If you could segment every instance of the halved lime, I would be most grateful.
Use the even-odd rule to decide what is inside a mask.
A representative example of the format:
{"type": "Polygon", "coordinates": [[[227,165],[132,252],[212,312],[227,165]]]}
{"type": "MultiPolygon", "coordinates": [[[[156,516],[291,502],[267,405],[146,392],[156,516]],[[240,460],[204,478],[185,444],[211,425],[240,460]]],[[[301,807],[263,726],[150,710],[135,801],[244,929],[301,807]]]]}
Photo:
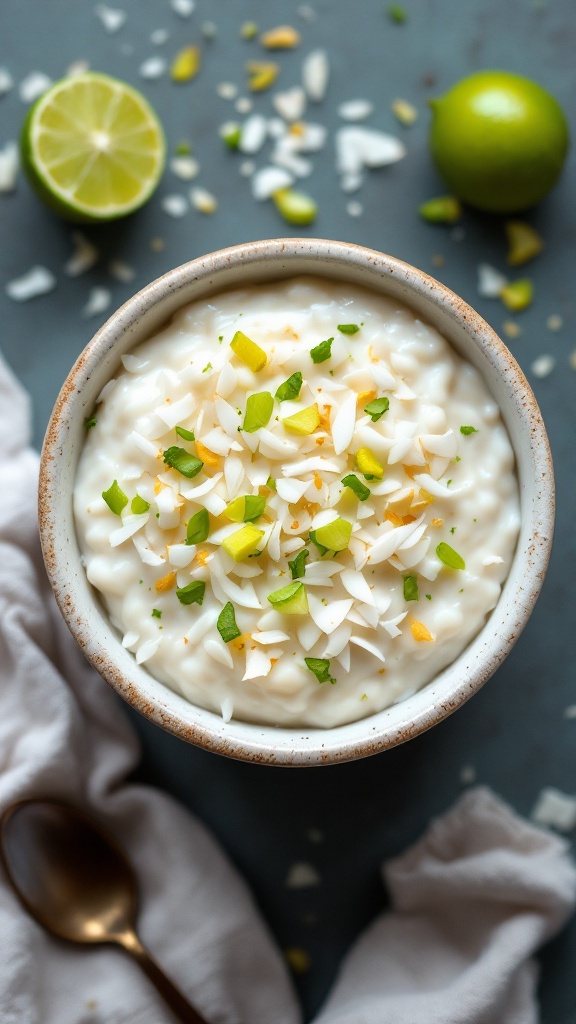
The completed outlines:
{"type": "Polygon", "coordinates": [[[139,92],[124,82],[100,73],[88,72],[61,80],[48,89],[33,105],[24,123],[21,138],[22,165],[33,187],[49,206],[66,219],[78,222],[102,222],[122,217],[136,210],[146,202],[158,184],[164,168],[166,148],[163,130],[153,109],[139,92]]]}

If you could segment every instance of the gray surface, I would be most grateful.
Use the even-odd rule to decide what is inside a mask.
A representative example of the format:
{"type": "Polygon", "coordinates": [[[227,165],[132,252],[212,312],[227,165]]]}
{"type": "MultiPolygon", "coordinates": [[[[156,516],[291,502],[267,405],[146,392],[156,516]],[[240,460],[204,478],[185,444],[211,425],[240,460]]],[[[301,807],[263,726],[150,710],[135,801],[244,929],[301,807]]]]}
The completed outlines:
{"type": "MultiPolygon", "coordinates": [[[[315,171],[304,187],[321,200],[314,234],[370,245],[425,268],[468,300],[498,331],[508,316],[499,302],[478,298],[475,271],[480,259],[505,269],[505,246],[501,221],[466,213],[462,241],[417,219],[417,203],[443,191],[427,157],[427,99],[473,69],[502,67],[532,76],[557,95],[574,122],[576,13],[572,1],[502,3],[496,0],[407,0],[410,22],[397,28],[386,19],[381,2],[315,2],[316,21],[299,19],[295,1],[199,0],[191,20],[178,19],[165,0],[122,0],[129,20],[117,35],[106,36],[89,3],[72,0],[3,0],[0,12],[2,57],[17,81],[34,68],[57,78],[76,59],[140,85],[161,114],[170,146],[189,138],[203,169],[198,182],[214,190],[221,205],[212,218],[192,212],[183,220],[172,220],[160,210],[159,196],[187,189],[168,172],[157,195],[143,211],[125,223],[86,232],[104,253],[100,265],[79,279],[67,279],[62,268],[71,251],[71,229],[43,209],[21,180],[15,194],[1,196],[0,280],[3,284],[39,262],[56,272],[59,286],[52,294],[19,306],[0,293],[1,349],[34,398],[35,440],[39,444],[60,383],[100,321],[84,321],[79,313],[93,285],[112,287],[114,308],[141,285],[185,260],[231,243],[295,233],[280,220],[270,204],[256,205],[238,171],[239,158],[222,150],[215,127],[233,115],[232,106],[215,95],[215,85],[225,79],[242,83],[244,61],[259,49],[238,39],[240,22],[252,18],[264,28],[283,22],[298,23],[305,40],[300,50],[280,55],[283,88],[296,83],[303,53],[319,44],[328,47],[333,73],[327,100],[309,115],[333,129],[339,101],[365,95],[378,103],[371,124],[405,136],[410,155],[395,167],[371,173],[360,195],[364,215],[351,219],[334,175],[332,145],[314,158],[315,171]],[[201,22],[209,18],[218,25],[218,37],[205,47],[204,67],[196,82],[177,87],[166,79],[143,84],[137,73],[142,60],[158,50],[148,41],[151,30],[167,27],[172,37],[159,51],[171,56],[179,46],[199,40],[201,22]],[[421,112],[417,125],[405,130],[394,122],[388,106],[397,95],[413,101],[421,112]],[[106,270],[107,258],[123,258],[137,269],[133,285],[114,283],[106,270]],[[167,242],[162,253],[152,253],[149,240],[160,236],[167,242]]],[[[209,823],[248,880],[281,946],[304,946],[311,955],[312,969],[298,981],[308,1016],[319,1003],[349,942],[385,903],[379,877],[379,861],[402,850],[461,792],[460,769],[466,764],[521,812],[528,814],[544,784],[575,791],[575,721],[563,718],[563,708],[576,702],[572,594],[576,572],[574,533],[574,372],[567,361],[574,347],[574,153],[558,188],[530,217],[546,239],[546,252],[525,270],[535,280],[536,301],[518,320],[523,334],[510,346],[529,377],[532,360],[546,351],[558,357],[555,372],[533,384],[549,430],[556,465],[559,509],[553,561],[539,604],[517,648],[487,687],[454,717],[408,745],[360,763],[298,772],[233,763],[184,745],[131,714],[144,746],[140,776],[172,791],[209,823]],[[294,860],[308,860],[320,869],[322,885],[289,895],[282,884],[294,860]],[[564,329],[552,335],[545,323],[552,313],[564,317],[564,329]],[[308,829],[321,829],[324,842],[312,844],[308,829]]],[[[576,1019],[576,927],[574,923],[543,952],[543,1024],[572,1024],[576,1019]]],[[[16,136],[25,110],[16,90],[0,100],[0,144],[16,136]]],[[[255,106],[268,112],[270,99],[262,95],[255,106]]]]}

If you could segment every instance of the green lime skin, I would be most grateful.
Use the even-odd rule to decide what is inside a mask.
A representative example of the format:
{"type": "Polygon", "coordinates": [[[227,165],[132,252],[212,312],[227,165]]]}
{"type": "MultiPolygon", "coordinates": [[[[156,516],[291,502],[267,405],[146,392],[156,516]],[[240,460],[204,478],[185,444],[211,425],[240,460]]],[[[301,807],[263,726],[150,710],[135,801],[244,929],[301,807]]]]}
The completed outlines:
{"type": "Polygon", "coordinates": [[[556,183],[565,161],[569,146],[569,134],[566,118],[558,101],[548,92],[530,79],[508,72],[486,70],[474,74],[458,82],[442,97],[431,101],[432,121],[429,140],[431,153],[441,177],[455,195],[464,202],[486,212],[508,214],[523,211],[543,199],[556,183]]]}

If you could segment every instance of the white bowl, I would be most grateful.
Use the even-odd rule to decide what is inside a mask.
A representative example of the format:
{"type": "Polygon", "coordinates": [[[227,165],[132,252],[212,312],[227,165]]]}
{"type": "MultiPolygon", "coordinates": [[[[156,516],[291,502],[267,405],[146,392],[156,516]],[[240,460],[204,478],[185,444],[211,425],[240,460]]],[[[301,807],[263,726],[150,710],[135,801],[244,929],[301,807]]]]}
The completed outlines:
{"type": "Polygon", "coordinates": [[[554,512],[553,468],[546,432],[532,391],[508,349],[481,317],[459,297],[421,271],[391,257],[353,244],[314,239],[277,239],[245,244],[215,252],[177,268],[147,286],[113,314],[84,350],[65,381],[47,431],[42,454],[39,495],[40,530],[46,567],[62,614],[88,659],[117,692],[143,715],[184,740],[231,757],[274,765],[312,765],[344,761],[370,755],[414,737],[450,715],[478,690],[502,663],[526,624],[542,586],[552,543],[554,512]],[[290,277],[305,274],[357,284],[405,303],[449,340],[456,351],[478,369],[501,410],[515,453],[521,498],[521,530],[513,562],[498,603],[479,634],[456,660],[427,685],[398,704],[357,722],[324,730],[273,727],[232,720],[226,724],[220,716],[193,705],[153,677],[124,649],[81,565],[73,518],[72,497],[76,469],[85,434],[84,418],[92,412],[98,394],[117,369],[121,355],[158,330],[177,309],[193,301],[232,288],[290,277]]]}

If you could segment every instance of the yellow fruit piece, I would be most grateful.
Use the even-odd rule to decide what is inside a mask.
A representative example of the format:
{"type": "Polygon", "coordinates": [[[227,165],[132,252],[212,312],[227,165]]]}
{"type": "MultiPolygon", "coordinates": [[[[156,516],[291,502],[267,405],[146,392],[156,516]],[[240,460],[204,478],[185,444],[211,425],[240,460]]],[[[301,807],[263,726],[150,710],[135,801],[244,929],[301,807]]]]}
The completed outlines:
{"type": "Polygon", "coordinates": [[[278,65],[274,63],[252,61],[247,64],[248,80],[248,88],[252,91],[264,91],[273,85],[279,74],[280,69],[278,65]]]}
{"type": "Polygon", "coordinates": [[[377,393],[375,390],[370,391],[365,391],[358,393],[357,398],[357,405],[363,408],[367,404],[368,404],[376,397],[377,393]]]}
{"type": "Polygon", "coordinates": [[[290,26],[279,26],[262,34],[260,38],[261,44],[268,49],[287,49],[294,48],[299,45],[301,38],[299,32],[294,28],[290,26]]]}
{"type": "Polygon", "coordinates": [[[414,124],[418,117],[418,111],[412,104],[405,100],[401,99],[396,99],[391,105],[391,109],[394,115],[401,124],[408,127],[414,124]]]}
{"type": "Polygon", "coordinates": [[[524,279],[519,279],[506,285],[500,293],[500,297],[508,309],[514,312],[519,312],[525,309],[532,303],[534,291],[532,281],[526,278],[524,279]]]}
{"type": "Polygon", "coordinates": [[[525,222],[518,220],[509,220],[505,223],[505,227],[509,248],[507,258],[508,265],[519,266],[529,261],[541,252],[544,246],[543,239],[533,227],[525,222]]]}
{"type": "Polygon", "coordinates": [[[419,642],[433,642],[434,638],[430,632],[424,624],[414,620],[411,624],[411,632],[414,639],[419,642]]]}
{"type": "Polygon", "coordinates": [[[382,479],[384,475],[384,468],[376,458],[370,448],[364,447],[357,452],[355,457],[357,465],[359,469],[367,479],[382,479]]]}
{"type": "Polygon", "coordinates": [[[103,74],[88,72],[63,79],[45,92],[31,108],[24,123],[21,138],[22,166],[32,185],[44,201],[60,215],[72,221],[94,223],[115,219],[133,212],[147,201],[158,184],[165,165],[165,139],[159,120],[145,98],[128,84],[103,74]]]}
{"type": "Polygon", "coordinates": [[[561,171],[567,154],[569,141],[567,120],[557,100],[537,83],[525,77],[499,70],[484,70],[471,75],[455,84],[443,97],[431,101],[433,117],[430,135],[430,148],[439,172],[453,194],[471,205],[490,212],[511,214],[526,209],[542,199],[554,185],[561,171]]]}
{"type": "Polygon", "coordinates": [[[314,404],[282,420],[283,425],[288,432],[300,435],[308,435],[314,432],[318,428],[320,421],[320,416],[318,406],[315,402],[314,404]]]}
{"type": "Polygon", "coordinates": [[[175,586],[177,573],[174,571],[155,581],[155,589],[157,593],[163,593],[169,591],[175,586]]]}
{"type": "Polygon", "coordinates": [[[387,503],[387,509],[399,516],[404,516],[410,511],[414,498],[414,489],[403,488],[394,496],[389,499],[387,503]]]}
{"type": "Polygon", "coordinates": [[[241,361],[250,368],[253,372],[257,372],[264,368],[267,362],[267,357],[265,351],[241,331],[237,331],[229,345],[241,361]]]}
{"type": "Polygon", "coordinates": [[[197,74],[200,68],[200,62],[201,58],[199,46],[190,46],[181,50],[176,56],[171,66],[170,73],[171,79],[176,82],[186,82],[194,78],[197,74]]]}
{"type": "Polygon", "coordinates": [[[195,443],[198,457],[206,465],[214,467],[220,464],[221,457],[204,446],[198,439],[195,443]]]}
{"type": "Polygon", "coordinates": [[[222,541],[222,546],[236,562],[242,561],[257,551],[260,543],[264,535],[263,531],[257,529],[253,524],[249,523],[222,541]]]}

